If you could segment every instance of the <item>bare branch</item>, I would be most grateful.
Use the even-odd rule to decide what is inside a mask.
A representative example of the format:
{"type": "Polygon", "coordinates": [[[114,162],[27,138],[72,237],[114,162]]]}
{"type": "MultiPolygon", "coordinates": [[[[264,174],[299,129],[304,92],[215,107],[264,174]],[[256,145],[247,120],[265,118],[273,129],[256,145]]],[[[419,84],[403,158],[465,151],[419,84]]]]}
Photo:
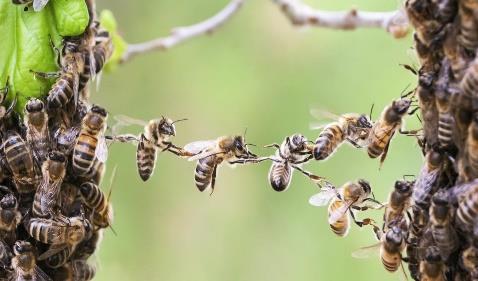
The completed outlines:
{"type": "Polygon", "coordinates": [[[279,5],[284,13],[294,25],[303,26],[308,25],[312,26],[325,27],[335,29],[352,30],[359,27],[374,28],[382,28],[393,35],[396,38],[404,37],[407,33],[409,28],[408,20],[405,11],[402,9],[394,11],[384,12],[374,12],[360,11],[353,9],[346,11],[327,11],[315,10],[308,6],[298,0],[272,0],[279,5]]]}
{"type": "Polygon", "coordinates": [[[198,36],[211,34],[231,18],[240,8],[245,0],[232,0],[225,8],[211,18],[196,24],[189,26],[174,28],[169,36],[163,38],[159,38],[146,42],[134,44],[129,44],[128,47],[121,60],[122,62],[126,62],[136,55],[157,50],[164,51],[173,47],[183,42],[198,36]]]}

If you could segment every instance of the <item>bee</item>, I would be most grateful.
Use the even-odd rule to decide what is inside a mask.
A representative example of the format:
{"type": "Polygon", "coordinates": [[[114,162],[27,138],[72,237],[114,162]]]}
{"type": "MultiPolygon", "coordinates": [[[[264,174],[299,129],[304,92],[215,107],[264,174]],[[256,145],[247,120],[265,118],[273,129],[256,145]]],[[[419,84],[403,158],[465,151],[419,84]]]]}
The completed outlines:
{"type": "Polygon", "coordinates": [[[421,115],[423,120],[423,128],[425,139],[426,144],[430,147],[434,146],[438,141],[438,112],[436,99],[435,92],[433,88],[433,84],[435,79],[435,74],[433,71],[429,71],[422,67],[419,71],[419,84],[416,91],[418,98],[419,107],[421,111],[421,115]]]}
{"type": "Polygon", "coordinates": [[[103,134],[106,128],[107,111],[104,108],[94,105],[83,119],[80,132],[73,149],[72,163],[73,171],[79,175],[84,175],[93,167],[95,156],[100,162],[105,162],[107,157],[107,149],[105,140],[103,134]]]}
{"type": "Polygon", "coordinates": [[[461,255],[461,263],[463,266],[468,272],[470,274],[471,280],[478,280],[478,245],[476,237],[478,237],[478,226],[477,228],[475,225],[473,234],[474,236],[468,248],[464,249],[461,255]]]}
{"type": "Polygon", "coordinates": [[[73,259],[80,259],[87,260],[90,256],[94,254],[103,238],[103,229],[99,229],[94,231],[89,239],[86,239],[81,242],[78,246],[74,254],[73,259]]]}
{"type": "Polygon", "coordinates": [[[50,144],[48,124],[48,115],[45,110],[44,105],[42,101],[38,99],[32,98],[27,103],[25,107],[25,113],[24,124],[26,128],[26,139],[34,154],[33,154],[38,163],[43,163],[46,159],[47,154],[50,148],[50,144]]]}
{"type": "Polygon", "coordinates": [[[424,3],[418,0],[407,0],[405,3],[405,7],[407,12],[408,18],[416,30],[416,34],[420,41],[429,46],[435,45],[443,35],[439,32],[441,32],[445,23],[441,22],[437,16],[436,12],[431,10],[428,3],[424,3]]]}
{"type": "Polygon", "coordinates": [[[478,87],[478,60],[476,59],[472,62],[471,62],[464,75],[463,78],[460,83],[460,87],[462,90],[463,94],[464,94],[470,97],[475,97],[478,87]]]}
{"type": "Polygon", "coordinates": [[[51,278],[38,267],[36,263],[36,259],[33,246],[29,242],[25,241],[16,241],[13,247],[14,258],[13,256],[12,260],[13,276],[8,280],[25,281],[23,280],[44,281],[51,280],[51,278]]]}
{"type": "Polygon", "coordinates": [[[71,216],[71,215],[74,211],[75,206],[77,202],[77,199],[79,199],[78,192],[78,186],[72,183],[67,182],[63,182],[61,186],[60,199],[61,213],[67,216],[71,216]]]}
{"type": "Polygon", "coordinates": [[[121,142],[137,142],[137,167],[139,175],[143,181],[147,181],[153,173],[156,163],[157,154],[158,150],[163,151],[168,151],[179,156],[185,155],[183,150],[172,143],[170,139],[176,135],[175,123],[186,120],[187,119],[182,119],[174,121],[168,118],[163,117],[159,119],[152,119],[147,123],[141,120],[125,116],[115,116],[115,118],[118,122],[111,131],[116,132],[120,126],[127,124],[132,124],[139,125],[144,127],[144,132],[138,137],[128,134],[109,137],[110,140],[121,142]]]}
{"type": "Polygon", "coordinates": [[[18,208],[18,202],[15,196],[11,193],[7,193],[0,201],[0,230],[1,238],[9,243],[13,243],[16,239],[16,229],[20,222],[21,222],[22,216],[18,208]]]}
{"type": "MultiPolygon", "coordinates": [[[[380,164],[383,163],[386,157],[391,140],[397,130],[403,134],[413,134],[413,131],[407,132],[401,130],[402,120],[405,114],[407,114],[413,100],[403,97],[394,101],[393,101],[391,105],[387,106],[383,111],[380,118],[373,126],[369,135],[367,151],[369,156],[372,158],[376,158],[381,155],[380,164]]],[[[408,113],[413,115],[413,112],[408,113]]]]}
{"type": "Polygon", "coordinates": [[[257,156],[249,151],[244,136],[234,135],[236,136],[226,136],[220,137],[215,140],[202,141],[198,141],[187,144],[184,148],[184,150],[192,155],[189,159],[189,161],[197,160],[197,165],[195,171],[195,180],[196,186],[201,192],[210,186],[211,188],[211,195],[214,190],[218,165],[225,161],[231,164],[241,164],[240,160],[249,160],[253,158],[257,158],[257,156]]]}
{"type": "Polygon", "coordinates": [[[472,179],[478,175],[478,114],[474,114],[472,121],[468,129],[468,133],[465,144],[465,152],[463,156],[464,159],[460,165],[460,174],[462,174],[467,178],[472,179]]]}
{"type": "Polygon", "coordinates": [[[452,93],[449,89],[450,70],[450,64],[446,58],[443,63],[439,74],[439,78],[436,84],[436,89],[435,93],[436,97],[436,106],[438,110],[438,141],[441,147],[449,147],[453,145],[453,138],[455,134],[454,129],[456,127],[455,122],[454,116],[452,112],[451,105],[452,93]]]}
{"type": "Polygon", "coordinates": [[[105,195],[97,185],[91,182],[86,182],[80,185],[80,192],[83,196],[85,205],[93,210],[93,218],[92,220],[93,224],[101,228],[105,228],[111,225],[113,218],[113,210],[109,200],[111,193],[109,193],[107,198],[105,195]]]}
{"type": "Polygon", "coordinates": [[[51,78],[58,77],[57,81],[53,85],[50,90],[47,97],[47,105],[49,109],[55,109],[65,107],[70,100],[74,99],[75,106],[78,102],[79,76],[84,70],[84,60],[83,55],[80,49],[81,45],[81,39],[70,37],[63,40],[63,47],[58,60],[61,69],[59,73],[45,73],[34,71],[30,71],[35,75],[46,79],[51,78]]]}
{"type": "Polygon", "coordinates": [[[435,246],[429,246],[425,251],[424,259],[420,263],[420,280],[427,281],[445,281],[445,265],[440,254],[439,248],[435,246]]]}
{"type": "Polygon", "coordinates": [[[451,69],[454,77],[456,81],[461,81],[471,59],[467,54],[466,56],[466,51],[462,46],[458,44],[457,38],[459,33],[459,28],[454,24],[449,24],[448,28],[446,40],[444,42],[443,47],[444,53],[450,62],[451,69]]]}
{"type": "Polygon", "coordinates": [[[407,253],[406,262],[408,263],[408,267],[411,277],[415,280],[419,280],[420,260],[420,253],[418,243],[418,238],[413,236],[414,235],[409,235],[408,240],[406,244],[406,255],[407,253]]]}
{"type": "Polygon", "coordinates": [[[436,188],[435,183],[437,181],[442,163],[444,159],[444,155],[435,149],[431,149],[431,150],[427,152],[426,157],[425,163],[421,169],[414,186],[412,195],[415,205],[419,207],[424,210],[427,210],[430,205],[431,196],[436,188]]]}
{"type": "Polygon", "coordinates": [[[459,1],[459,22],[460,30],[457,39],[459,45],[468,50],[474,52],[478,45],[478,36],[475,31],[478,29],[476,18],[474,11],[477,9],[476,4],[472,1],[459,1]]]}
{"type": "Polygon", "coordinates": [[[16,5],[29,5],[33,4],[33,8],[35,12],[39,12],[40,11],[48,4],[49,0],[12,0],[12,3],[16,5]]]}
{"type": "Polygon", "coordinates": [[[342,143],[346,141],[355,147],[360,148],[364,147],[368,144],[366,142],[372,127],[371,121],[367,116],[354,113],[349,113],[338,116],[325,112],[318,112],[318,114],[312,111],[313,116],[314,115],[322,114],[321,115],[327,114],[338,121],[326,125],[316,140],[313,149],[313,155],[316,160],[324,160],[331,156],[342,143]]]}
{"type": "Polygon", "coordinates": [[[94,57],[96,73],[100,72],[108,59],[110,58],[114,50],[114,46],[111,38],[108,31],[102,28],[98,28],[95,37],[95,45],[93,49],[93,53],[94,57]]]}
{"type": "Polygon", "coordinates": [[[291,181],[293,172],[292,168],[296,169],[313,180],[321,180],[322,178],[302,169],[300,165],[307,162],[313,158],[311,145],[309,145],[307,138],[300,134],[294,134],[283,141],[281,145],[275,143],[265,147],[273,147],[277,148],[276,155],[270,158],[273,162],[269,172],[269,181],[273,189],[279,192],[287,190],[291,181]]]}
{"type": "Polygon", "coordinates": [[[4,155],[9,169],[12,173],[12,174],[19,193],[29,193],[35,190],[36,186],[35,185],[38,181],[37,173],[35,167],[30,148],[20,135],[14,131],[8,131],[4,137],[2,147],[3,145],[3,155],[4,155]]]}
{"type": "Polygon", "coordinates": [[[414,185],[415,181],[397,180],[394,186],[394,190],[390,193],[388,203],[385,208],[384,215],[384,225],[383,229],[385,230],[394,225],[402,220],[406,211],[409,207],[411,203],[412,190],[414,185]]]}
{"type": "Polygon", "coordinates": [[[54,280],[75,281],[85,281],[92,280],[96,273],[96,268],[88,263],[84,260],[74,260],[65,264],[55,272],[54,280]]]}
{"type": "Polygon", "coordinates": [[[379,249],[380,257],[382,263],[385,269],[390,272],[396,272],[400,266],[402,269],[403,273],[406,277],[403,267],[403,263],[402,252],[405,250],[406,244],[405,238],[403,230],[398,226],[393,226],[383,233],[379,233],[380,242],[376,244],[369,246],[363,247],[356,251],[352,253],[352,256],[356,258],[362,258],[369,257],[370,254],[379,249]]]}
{"type": "Polygon", "coordinates": [[[432,198],[432,204],[430,210],[430,215],[431,231],[436,245],[439,249],[443,260],[447,260],[449,256],[458,247],[458,238],[452,224],[451,225],[454,211],[449,201],[449,193],[445,190],[441,189],[435,193],[432,198]]]}
{"type": "Polygon", "coordinates": [[[68,222],[43,218],[30,218],[25,221],[25,227],[28,233],[36,240],[46,244],[50,244],[62,246],[56,248],[62,248],[67,245],[75,245],[83,240],[87,234],[91,229],[91,225],[89,221],[80,216],[68,218],[68,222]]]}
{"type": "Polygon", "coordinates": [[[464,230],[465,231],[472,231],[478,214],[478,185],[474,185],[464,193],[458,201],[458,207],[456,212],[455,225],[464,230]]]}
{"type": "Polygon", "coordinates": [[[348,234],[350,227],[349,213],[355,223],[360,227],[364,225],[373,225],[373,221],[370,219],[365,219],[361,221],[356,220],[354,211],[363,211],[372,208],[376,208],[378,206],[371,206],[365,205],[366,200],[382,206],[381,203],[377,201],[373,198],[369,197],[372,193],[370,185],[367,181],[361,179],[355,182],[347,182],[338,190],[328,184],[317,194],[312,196],[309,200],[309,203],[314,206],[323,206],[330,202],[328,209],[328,222],[333,232],[342,238],[348,234]]]}
{"type": "Polygon", "coordinates": [[[36,217],[52,218],[57,216],[57,212],[56,208],[60,197],[61,186],[66,174],[66,158],[62,153],[54,151],[48,154],[48,159],[43,163],[42,168],[43,179],[38,188],[35,194],[32,210],[33,215],[36,217]]]}
{"type": "Polygon", "coordinates": [[[99,185],[100,184],[105,172],[106,166],[104,162],[102,162],[96,158],[94,159],[93,165],[88,172],[88,173],[82,176],[86,181],[91,181],[97,185],[99,185]]]}

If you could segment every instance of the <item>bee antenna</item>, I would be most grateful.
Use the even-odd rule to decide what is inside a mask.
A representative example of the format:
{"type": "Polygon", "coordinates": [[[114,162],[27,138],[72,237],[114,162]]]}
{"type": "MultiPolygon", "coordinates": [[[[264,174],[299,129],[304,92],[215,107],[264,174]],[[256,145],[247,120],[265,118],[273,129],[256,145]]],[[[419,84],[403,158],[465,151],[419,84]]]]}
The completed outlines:
{"type": "Polygon", "coordinates": [[[372,114],[374,107],[374,103],[372,103],[372,105],[370,109],[369,118],[370,122],[372,119],[372,114]]]}
{"type": "Polygon", "coordinates": [[[257,145],[250,143],[246,143],[245,146],[252,146],[257,147],[257,145]]]}
{"type": "Polygon", "coordinates": [[[183,121],[187,121],[188,119],[187,118],[183,118],[183,119],[176,120],[171,123],[171,124],[175,124],[175,123],[183,121]]]}
{"type": "Polygon", "coordinates": [[[409,95],[411,93],[407,93],[406,95],[404,95],[405,91],[409,88],[410,84],[410,83],[401,91],[400,96],[402,98],[403,98],[409,95]]]}
{"type": "Polygon", "coordinates": [[[107,197],[107,201],[108,203],[110,202],[110,198],[112,193],[113,184],[116,177],[117,165],[115,165],[113,169],[109,185],[110,183],[109,192],[107,197]]]}
{"type": "Polygon", "coordinates": [[[115,230],[110,223],[109,227],[115,236],[117,236],[117,232],[115,230]]]}
{"type": "Polygon", "coordinates": [[[244,141],[246,138],[247,130],[247,126],[244,131],[243,137],[244,141]]]}

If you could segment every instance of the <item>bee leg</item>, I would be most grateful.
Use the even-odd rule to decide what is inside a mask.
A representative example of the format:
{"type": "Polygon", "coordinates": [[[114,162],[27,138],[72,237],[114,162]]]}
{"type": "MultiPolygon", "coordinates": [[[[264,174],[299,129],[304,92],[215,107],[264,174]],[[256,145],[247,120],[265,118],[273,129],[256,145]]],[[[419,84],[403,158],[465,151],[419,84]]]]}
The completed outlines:
{"type": "Polygon", "coordinates": [[[401,134],[403,134],[409,136],[418,136],[418,133],[424,129],[410,130],[402,130],[400,127],[399,132],[401,134]]]}
{"type": "Polygon", "coordinates": [[[210,196],[212,195],[214,191],[216,178],[217,170],[217,164],[215,164],[213,170],[211,182],[211,191],[210,196]]]}
{"type": "Polygon", "coordinates": [[[304,170],[298,166],[294,164],[293,163],[292,167],[297,170],[303,174],[308,177],[315,182],[324,180],[324,177],[321,177],[311,173],[311,172],[304,170]]]}
{"type": "Polygon", "coordinates": [[[347,139],[347,141],[355,147],[358,148],[363,148],[359,145],[358,144],[358,143],[351,139],[347,139]]]}
{"type": "MultiPolygon", "coordinates": [[[[301,161],[294,162],[294,164],[301,164],[305,163],[309,161],[313,158],[313,156],[311,153],[308,157],[301,161]]],[[[306,155],[306,154],[302,154],[305,155],[306,155]]],[[[310,153],[306,153],[308,154],[310,153]]]]}
{"type": "MultiPolygon", "coordinates": [[[[365,225],[370,225],[375,226],[374,221],[373,219],[367,218],[361,221],[358,221],[355,217],[355,216],[354,212],[350,209],[349,210],[350,214],[355,224],[359,226],[359,227],[363,227],[365,225]]],[[[351,207],[354,209],[355,206],[353,206],[351,207]]]]}
{"type": "Polygon", "coordinates": [[[14,97],[14,98],[8,109],[5,111],[5,115],[3,116],[9,116],[15,107],[17,103],[18,97],[18,92],[14,97]]]}
{"type": "Polygon", "coordinates": [[[227,162],[230,164],[246,164],[251,163],[256,164],[266,160],[269,160],[276,161],[276,160],[269,157],[259,157],[261,158],[245,159],[240,159],[233,161],[227,162]]]}
{"type": "Polygon", "coordinates": [[[385,205],[374,198],[368,198],[364,199],[364,202],[367,201],[369,201],[374,203],[378,205],[378,207],[368,206],[368,208],[377,209],[381,209],[386,206],[387,205],[385,205]]]}
{"type": "Polygon", "coordinates": [[[265,148],[276,147],[274,148],[280,149],[280,145],[276,143],[271,143],[273,144],[265,145],[264,148],[265,148]]]}
{"type": "Polygon", "coordinates": [[[389,141],[384,148],[384,152],[383,150],[380,160],[380,164],[379,169],[380,170],[382,166],[384,161],[385,161],[388,151],[389,147],[391,141],[390,141],[393,136],[393,133],[389,141]]]}
{"type": "Polygon", "coordinates": [[[58,78],[60,76],[60,72],[41,72],[35,71],[30,69],[29,71],[36,77],[40,77],[44,79],[49,79],[58,78]]]}

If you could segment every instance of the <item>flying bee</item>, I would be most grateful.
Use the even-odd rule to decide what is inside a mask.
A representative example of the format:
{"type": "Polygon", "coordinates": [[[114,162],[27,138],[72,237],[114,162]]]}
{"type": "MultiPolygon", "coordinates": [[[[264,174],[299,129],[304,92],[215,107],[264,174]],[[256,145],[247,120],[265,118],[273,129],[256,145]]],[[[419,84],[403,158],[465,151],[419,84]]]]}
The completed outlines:
{"type": "Polygon", "coordinates": [[[93,279],[96,273],[96,268],[88,263],[84,260],[74,260],[65,264],[55,272],[54,280],[75,281],[88,281],[93,279]]]}
{"type": "Polygon", "coordinates": [[[32,210],[33,216],[47,218],[53,218],[57,216],[58,212],[56,209],[60,196],[61,186],[66,173],[66,158],[62,153],[54,151],[48,154],[48,159],[43,163],[42,168],[43,179],[38,188],[35,194],[32,210]]]}
{"type": "Polygon", "coordinates": [[[383,111],[380,118],[373,126],[369,135],[367,151],[369,156],[372,158],[376,158],[381,155],[380,164],[382,165],[386,157],[390,143],[397,130],[403,134],[414,134],[415,132],[402,131],[402,120],[405,114],[414,114],[408,111],[412,103],[412,99],[403,97],[393,101],[391,105],[387,106],[383,111]]]}
{"type": "Polygon", "coordinates": [[[32,98],[27,103],[25,107],[25,113],[24,124],[26,128],[26,139],[31,148],[38,163],[42,163],[46,160],[47,154],[50,148],[49,132],[48,127],[48,115],[45,110],[44,105],[42,101],[38,99],[32,98]]]}
{"type": "Polygon", "coordinates": [[[456,213],[455,224],[461,229],[465,231],[472,231],[475,224],[478,213],[478,185],[474,185],[464,193],[458,200],[458,207],[456,213]]]}
{"type": "Polygon", "coordinates": [[[81,40],[78,38],[71,37],[63,40],[64,45],[61,51],[61,54],[58,59],[58,62],[61,69],[59,73],[45,73],[34,71],[30,71],[35,75],[46,79],[58,77],[57,81],[54,84],[48,94],[47,103],[49,109],[53,109],[65,107],[70,100],[74,99],[74,104],[78,104],[78,99],[79,77],[80,73],[84,71],[84,60],[83,55],[80,50],[81,40]]]}
{"type": "Polygon", "coordinates": [[[226,136],[220,137],[215,140],[202,141],[198,141],[187,144],[184,148],[184,151],[193,155],[189,159],[189,161],[197,160],[197,165],[195,171],[195,180],[196,186],[201,192],[210,186],[211,188],[211,193],[214,191],[217,169],[222,162],[226,162],[230,164],[240,164],[247,163],[246,160],[250,160],[258,157],[249,151],[244,136],[234,135],[236,136],[226,136]]]}
{"type": "Polygon", "coordinates": [[[389,228],[402,220],[406,211],[409,207],[411,203],[412,189],[415,181],[397,180],[394,185],[394,189],[389,196],[388,203],[385,208],[384,215],[384,225],[383,230],[385,231],[389,228]]]}
{"type": "Polygon", "coordinates": [[[0,201],[0,237],[5,241],[9,243],[13,243],[16,239],[16,228],[20,222],[22,218],[22,216],[18,208],[18,202],[15,196],[11,193],[7,193],[0,201]]]}
{"type": "Polygon", "coordinates": [[[458,238],[452,225],[452,221],[454,210],[449,201],[449,195],[448,191],[441,189],[434,194],[432,198],[432,204],[430,210],[430,215],[431,231],[436,245],[439,249],[443,260],[447,260],[449,256],[458,246],[458,238]]]}
{"type": "MultiPolygon", "coordinates": [[[[312,151],[313,147],[308,142],[307,138],[300,134],[296,134],[285,138],[281,145],[275,143],[265,147],[274,147],[278,149],[274,157],[266,158],[262,159],[271,159],[273,162],[269,172],[269,181],[273,189],[279,192],[287,190],[291,181],[293,172],[292,168],[299,171],[308,177],[315,181],[320,181],[322,178],[302,169],[301,164],[305,163],[313,158],[312,151]]],[[[256,162],[262,161],[261,159],[256,162]]]]}
{"type": "Polygon", "coordinates": [[[431,197],[434,192],[435,187],[436,189],[435,182],[437,181],[442,163],[444,159],[444,155],[435,149],[432,149],[427,152],[426,157],[425,163],[421,169],[414,186],[412,195],[415,205],[424,210],[428,210],[430,203],[431,197]]]}
{"type": "Polygon", "coordinates": [[[314,206],[324,206],[330,202],[328,209],[328,222],[333,232],[337,235],[342,237],[347,235],[350,228],[350,224],[349,213],[355,223],[360,227],[364,225],[373,225],[373,221],[370,219],[365,219],[361,221],[356,220],[354,211],[363,211],[372,208],[377,208],[377,206],[373,206],[365,205],[365,202],[370,201],[381,206],[381,203],[377,201],[373,198],[369,197],[372,193],[370,185],[367,181],[361,179],[355,182],[347,182],[338,190],[328,184],[317,194],[313,195],[309,200],[309,203],[314,206]]]}
{"type": "Polygon", "coordinates": [[[424,259],[420,263],[420,280],[429,281],[445,281],[445,272],[446,268],[441,256],[439,248],[435,246],[431,246],[425,249],[424,259]]]}
{"type": "Polygon", "coordinates": [[[374,253],[379,249],[380,257],[381,261],[385,269],[390,272],[396,272],[400,266],[402,268],[403,274],[406,276],[403,266],[402,260],[403,262],[402,252],[405,250],[406,244],[405,238],[403,230],[398,226],[393,226],[383,233],[379,233],[380,238],[380,242],[376,244],[369,246],[363,247],[352,253],[352,256],[356,258],[366,258],[370,256],[370,254],[374,253]]]}
{"type": "Polygon", "coordinates": [[[6,163],[13,176],[13,177],[19,193],[29,193],[35,190],[36,186],[35,185],[38,181],[37,173],[35,167],[30,148],[20,135],[14,131],[8,131],[3,139],[3,154],[5,157],[7,163],[6,163]]]}
{"type": "Polygon", "coordinates": [[[107,157],[107,149],[105,140],[103,135],[106,128],[106,124],[107,114],[106,110],[98,106],[94,105],[83,119],[80,132],[73,149],[73,154],[72,161],[73,171],[79,175],[84,175],[93,167],[95,156],[100,162],[105,162],[107,157]]]}
{"type": "Polygon", "coordinates": [[[48,4],[49,0],[12,0],[12,3],[16,5],[29,5],[33,4],[33,8],[35,12],[39,12],[40,11],[48,4]]]}
{"type": "Polygon", "coordinates": [[[326,125],[316,140],[313,150],[313,155],[316,160],[324,160],[334,153],[339,146],[345,141],[351,144],[355,147],[360,148],[367,146],[367,141],[372,125],[370,120],[367,116],[354,113],[349,113],[338,116],[325,112],[318,112],[312,111],[312,115],[328,115],[338,121],[326,125]]]}
{"type": "Polygon", "coordinates": [[[51,278],[38,267],[36,263],[36,259],[33,246],[29,242],[25,241],[16,241],[13,247],[14,258],[13,256],[12,261],[12,267],[14,271],[12,277],[8,280],[22,281],[26,280],[41,281],[51,281],[51,278]]]}
{"type": "Polygon", "coordinates": [[[118,122],[112,130],[114,132],[118,130],[118,127],[126,125],[138,125],[144,127],[144,132],[138,137],[128,134],[114,136],[108,138],[114,141],[123,142],[137,142],[137,166],[139,175],[143,181],[147,181],[154,171],[158,150],[163,151],[168,151],[179,156],[185,155],[184,151],[179,147],[175,146],[170,139],[176,135],[175,123],[176,123],[187,119],[182,119],[174,121],[168,118],[163,117],[159,119],[153,119],[148,122],[125,116],[115,116],[115,118],[118,122]]]}

